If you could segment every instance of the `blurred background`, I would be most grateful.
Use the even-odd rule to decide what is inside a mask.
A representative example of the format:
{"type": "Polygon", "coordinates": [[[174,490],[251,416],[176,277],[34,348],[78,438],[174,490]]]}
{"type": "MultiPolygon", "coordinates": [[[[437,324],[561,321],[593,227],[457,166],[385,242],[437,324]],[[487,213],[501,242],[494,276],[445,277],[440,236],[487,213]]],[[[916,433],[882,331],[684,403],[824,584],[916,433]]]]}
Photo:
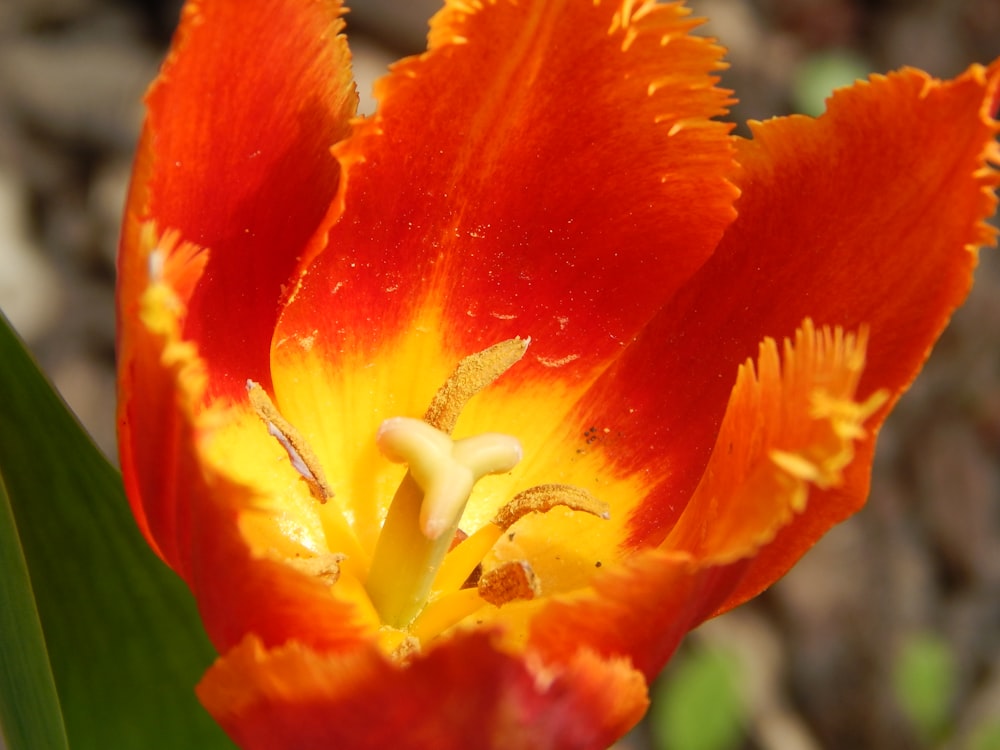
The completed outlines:
{"type": "MultiPolygon", "coordinates": [[[[778,750],[916,748],[1000,749],[1000,259],[990,250],[983,252],[976,287],[939,344],[927,368],[882,431],[869,507],[826,537],[789,576],[752,604],[704,626],[693,634],[654,689],[654,706],[647,721],[620,744],[620,748],[688,750],[778,750]]],[[[154,76],[179,14],[178,0],[0,0],[0,305],[104,452],[114,457],[114,258],[118,228],[145,87],[154,76]]],[[[737,123],[795,111],[817,113],[830,89],[870,73],[912,64],[944,78],[1000,55],[1000,0],[690,0],[696,14],[713,19],[702,29],[728,46],[731,68],[722,78],[741,100],[732,113],[737,123]]],[[[437,7],[435,0],[354,0],[348,22],[364,112],[374,109],[369,86],[391,60],[422,50],[427,20],[437,7]]]]}

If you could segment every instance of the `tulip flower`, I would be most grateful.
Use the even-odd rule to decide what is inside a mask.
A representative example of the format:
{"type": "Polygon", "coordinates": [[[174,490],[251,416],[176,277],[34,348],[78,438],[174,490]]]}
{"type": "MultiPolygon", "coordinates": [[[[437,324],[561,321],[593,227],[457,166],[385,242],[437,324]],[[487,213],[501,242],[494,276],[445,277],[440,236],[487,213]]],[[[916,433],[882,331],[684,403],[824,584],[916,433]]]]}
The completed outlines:
{"type": "Polygon", "coordinates": [[[647,707],[647,687],[690,628],[758,594],[782,575],[825,531],[864,505],[878,429],[970,287],[978,247],[994,241],[984,221],[995,209],[999,61],[943,82],[911,68],[837,91],[819,119],[796,116],[751,124],[752,139],[733,137],[723,118],[731,95],[716,85],[724,50],[700,36],[684,5],[622,0],[450,0],[432,22],[427,53],[399,62],[377,86],[378,112],[358,120],[339,0],[189,0],[169,56],[150,91],[119,254],[119,418],[122,472],[137,522],[156,553],[188,583],[219,657],[196,689],[203,704],[237,743],[246,748],[604,748],[634,725],[647,707]]]}

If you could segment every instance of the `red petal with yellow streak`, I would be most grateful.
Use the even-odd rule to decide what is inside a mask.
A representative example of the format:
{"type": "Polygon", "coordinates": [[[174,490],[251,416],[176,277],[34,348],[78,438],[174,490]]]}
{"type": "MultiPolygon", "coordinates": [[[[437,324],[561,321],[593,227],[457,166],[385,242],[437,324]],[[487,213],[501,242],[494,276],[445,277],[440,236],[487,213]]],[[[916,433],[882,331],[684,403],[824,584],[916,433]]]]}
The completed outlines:
{"type": "Polygon", "coordinates": [[[137,156],[119,262],[121,313],[126,338],[136,296],[135,280],[145,273],[134,265],[142,222],[152,219],[161,230],[178,230],[182,240],[207,248],[209,255],[200,283],[190,286],[184,337],[196,343],[209,366],[209,392],[238,394],[246,378],[269,383],[268,350],[282,294],[306,242],[325,213],[337,189],[339,168],[329,148],[346,134],[348,118],[354,114],[356,99],[345,38],[337,34],[342,28],[340,0],[297,2],[263,0],[249,5],[241,0],[198,1],[187,3],[171,53],[147,97],[148,113],[137,156]]]}
{"type": "Polygon", "coordinates": [[[778,531],[790,523],[796,514],[807,511],[811,487],[826,489],[842,485],[844,471],[855,458],[855,443],[868,437],[865,423],[889,396],[882,390],[861,404],[854,399],[865,362],[865,338],[838,330],[817,330],[807,319],[791,341],[786,339],[780,359],[777,344],[770,338],[761,343],[756,368],[751,360],[741,366],[713,451],[701,480],[680,517],[661,547],[685,552],[695,559],[716,564],[727,564],[746,557],[774,539],[778,531]]]}
{"type": "Polygon", "coordinates": [[[864,340],[841,331],[816,330],[808,319],[780,353],[774,340],[762,341],[756,365],[750,360],[740,368],[710,460],[701,481],[670,534],[658,549],[638,550],[616,567],[593,577],[593,589],[558,599],[544,608],[530,625],[531,643],[551,659],[559,659],[582,644],[605,655],[624,654],[650,679],[662,668],[685,633],[721,607],[735,592],[760,549],[774,540],[777,533],[805,509],[810,487],[838,486],[854,455],[854,444],[865,437],[864,421],[883,403],[885,393],[861,404],[854,399],[864,360],[864,340]]]}
{"type": "Polygon", "coordinates": [[[857,447],[857,458],[842,489],[812,495],[806,509],[762,555],[739,596],[750,596],[778,577],[828,528],[857,510],[865,500],[874,434],[889,407],[912,380],[953,310],[966,296],[976,258],[974,247],[993,241],[993,232],[982,223],[995,209],[996,124],[989,113],[1000,81],[1000,62],[988,69],[976,65],[955,81],[942,82],[910,69],[838,91],[821,118],[789,117],[753,125],[754,141],[737,141],[740,164],[738,214],[715,253],[589,393],[577,423],[607,425],[611,437],[603,446],[624,473],[645,472],[654,488],[631,518],[630,545],[657,544],[670,532],[701,479],[719,427],[738,364],[754,354],[760,339],[788,337],[804,318],[850,330],[866,327],[871,335],[867,365],[858,389],[861,400],[884,388],[891,400],[871,421],[871,435],[857,447]]]}
{"type": "Polygon", "coordinates": [[[267,652],[252,637],[216,662],[197,689],[201,701],[242,749],[339,747],[405,750],[603,750],[639,720],[647,705],[645,680],[624,659],[602,659],[585,649],[571,654],[566,660],[550,666],[496,650],[486,632],[462,635],[401,667],[372,649],[340,654],[317,654],[295,643],[267,652]]]}
{"type": "Polygon", "coordinates": [[[188,3],[171,54],[147,97],[149,110],[136,160],[119,252],[118,303],[119,441],[123,476],[138,523],[154,548],[192,584],[195,576],[193,530],[202,526],[194,511],[196,494],[185,485],[201,480],[201,459],[185,441],[192,439],[191,426],[178,421],[199,407],[179,396],[177,375],[160,366],[166,341],[142,320],[142,299],[155,275],[176,296],[174,353],[185,351],[182,339],[198,349],[197,386],[187,385],[186,395],[229,392],[241,399],[246,378],[269,382],[269,345],[281,292],[307,239],[336,191],[339,168],[328,149],[344,132],[355,101],[345,40],[340,35],[340,2],[287,3],[268,0],[249,8],[236,0],[188,3]],[[244,65],[263,56],[263,63],[244,65]]]}
{"type": "MultiPolygon", "coordinates": [[[[206,447],[224,414],[215,409],[199,410],[208,376],[194,346],[179,337],[184,305],[170,284],[177,270],[168,262],[159,279],[149,279],[135,323],[143,326],[143,335],[136,337],[135,357],[129,368],[135,385],[121,415],[129,436],[143,438],[122,441],[121,451],[126,489],[141,526],[161,556],[187,582],[195,596],[207,632],[218,650],[227,650],[252,631],[267,645],[285,642],[292,635],[318,648],[342,648],[367,641],[373,628],[350,605],[334,599],[319,578],[300,574],[273,552],[278,542],[253,533],[252,521],[259,512],[260,500],[251,488],[237,484],[211,462],[206,447]]],[[[170,258],[180,261],[198,252],[195,247],[173,244],[170,237],[156,238],[146,227],[144,246],[163,248],[170,258]]],[[[142,267],[157,267],[145,257],[142,267]]]]}
{"type": "Polygon", "coordinates": [[[534,0],[525,2],[467,3],[454,0],[433,21],[428,54],[402,61],[376,88],[378,114],[362,122],[335,151],[344,167],[343,187],[329,220],[338,222],[317,238],[309,253],[316,256],[277,327],[277,346],[302,337],[323,347],[335,369],[367,364],[373,355],[413,328],[429,325],[451,361],[517,335],[532,337],[532,351],[513,377],[588,378],[605,365],[709,255],[732,217],[731,154],[727,125],[707,119],[724,112],[728,93],[714,87],[721,49],[687,33],[695,24],[680,5],[534,0]]]}

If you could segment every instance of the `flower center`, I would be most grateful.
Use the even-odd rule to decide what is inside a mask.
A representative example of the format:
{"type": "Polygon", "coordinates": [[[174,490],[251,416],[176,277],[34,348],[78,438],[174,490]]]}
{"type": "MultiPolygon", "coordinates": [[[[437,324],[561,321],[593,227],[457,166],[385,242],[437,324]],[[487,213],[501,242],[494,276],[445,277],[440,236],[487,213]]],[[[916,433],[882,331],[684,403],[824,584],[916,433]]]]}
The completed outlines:
{"type": "Polygon", "coordinates": [[[436,574],[453,541],[474,484],[485,475],[510,471],[522,458],[520,443],[512,436],[490,433],[453,441],[450,435],[466,403],[522,358],[530,341],[516,338],[498,344],[462,360],[431,402],[423,421],[402,417],[385,420],[376,437],[377,446],[390,461],[407,463],[409,468],[395,495],[377,543],[365,588],[384,624],[399,628],[406,627],[425,606],[436,574]]]}
{"type": "MultiPolygon", "coordinates": [[[[384,420],[376,435],[376,446],[389,461],[407,464],[408,470],[396,491],[376,543],[364,587],[384,626],[408,631],[422,642],[487,603],[499,606],[513,600],[534,598],[541,588],[529,561],[512,561],[481,574],[481,562],[510,526],[526,515],[562,506],[608,519],[608,506],[580,488],[555,484],[537,486],[516,495],[494,518],[469,537],[458,528],[476,482],[486,475],[509,472],[523,457],[518,439],[499,433],[486,433],[455,440],[450,435],[465,405],[474,395],[493,382],[524,356],[529,340],[515,338],[464,358],[435,396],[422,420],[400,416],[384,420]]],[[[290,461],[320,503],[334,496],[317,458],[294,427],[284,419],[259,385],[247,382],[251,405],[289,455],[290,461]]],[[[336,574],[327,578],[336,583],[336,574]]]]}
{"type": "Polygon", "coordinates": [[[396,492],[375,549],[366,588],[384,624],[399,628],[407,626],[425,605],[436,574],[453,540],[475,482],[486,475],[510,471],[521,458],[521,446],[515,438],[499,434],[484,434],[454,441],[445,433],[420,420],[400,417],[384,421],[376,439],[380,449],[390,460],[408,463],[409,469],[396,492]]]}

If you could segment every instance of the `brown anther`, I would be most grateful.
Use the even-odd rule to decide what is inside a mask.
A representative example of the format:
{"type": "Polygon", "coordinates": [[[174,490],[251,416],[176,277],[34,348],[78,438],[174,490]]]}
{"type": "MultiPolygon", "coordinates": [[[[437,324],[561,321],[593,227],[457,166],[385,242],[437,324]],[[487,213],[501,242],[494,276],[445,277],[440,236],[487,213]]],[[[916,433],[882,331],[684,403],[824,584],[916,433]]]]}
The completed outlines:
{"type": "Polygon", "coordinates": [[[480,352],[468,356],[460,361],[451,375],[435,395],[424,416],[424,421],[442,432],[451,434],[465,405],[477,393],[494,382],[508,369],[522,358],[531,340],[515,338],[500,342],[480,352]]]}
{"type": "Polygon", "coordinates": [[[318,458],[295,427],[282,416],[264,389],[254,381],[248,380],[246,386],[251,406],[266,425],[270,434],[275,437],[286,451],[293,466],[307,483],[311,493],[320,503],[324,503],[333,496],[334,492],[326,480],[318,458]]]}
{"type": "Polygon", "coordinates": [[[586,512],[605,520],[610,518],[610,508],[606,503],[596,498],[587,491],[571,485],[555,484],[546,484],[530,488],[519,493],[499,510],[492,523],[505,531],[523,516],[533,512],[545,513],[558,506],[566,507],[572,510],[586,512]]]}
{"type": "Polygon", "coordinates": [[[485,601],[496,606],[500,606],[511,601],[533,599],[541,594],[541,588],[538,579],[527,561],[511,561],[503,564],[483,574],[478,581],[478,593],[485,601]]]}
{"type": "Polygon", "coordinates": [[[419,640],[411,636],[406,636],[393,651],[390,658],[398,665],[403,665],[407,664],[415,657],[421,653],[421,649],[419,640]]]}
{"type": "Polygon", "coordinates": [[[317,578],[329,586],[333,586],[339,578],[340,572],[340,563],[347,557],[343,554],[327,553],[309,557],[300,557],[288,558],[285,562],[295,569],[309,576],[317,578]]]}

